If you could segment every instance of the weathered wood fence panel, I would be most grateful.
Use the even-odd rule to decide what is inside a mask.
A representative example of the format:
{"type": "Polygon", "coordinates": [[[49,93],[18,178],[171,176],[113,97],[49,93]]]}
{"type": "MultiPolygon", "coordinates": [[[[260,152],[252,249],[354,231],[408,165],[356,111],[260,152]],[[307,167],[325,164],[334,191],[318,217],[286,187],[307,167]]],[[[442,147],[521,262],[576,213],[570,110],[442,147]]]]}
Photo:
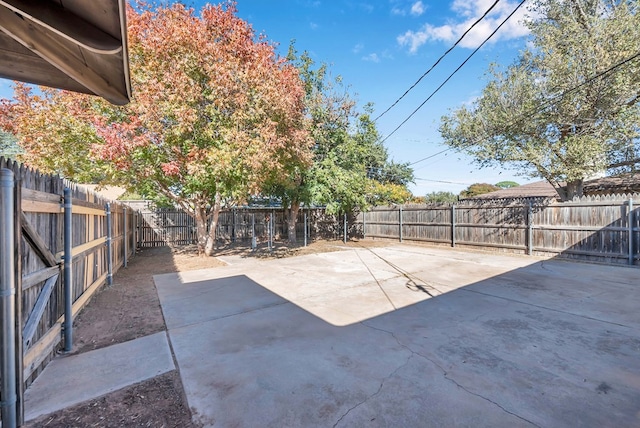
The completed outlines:
{"type": "Polygon", "coordinates": [[[640,195],[615,195],[583,198],[577,201],[553,204],[499,204],[493,203],[475,204],[377,207],[370,211],[358,214],[357,220],[365,237],[444,243],[453,246],[459,245],[502,249],[530,254],[546,255],[619,264],[638,264],[640,257],[640,195]]]}
{"type": "MultiPolygon", "coordinates": [[[[249,241],[255,236],[257,243],[266,242],[269,238],[269,233],[273,234],[272,239],[276,241],[287,239],[287,227],[285,214],[282,208],[261,208],[244,207],[221,210],[216,228],[216,239],[220,242],[228,242],[249,241]],[[270,229],[271,217],[273,222],[270,229]]],[[[197,244],[197,237],[195,220],[182,210],[158,208],[160,209],[149,209],[141,213],[141,219],[137,224],[139,239],[138,244],[140,248],[164,246],[168,245],[175,246],[197,244]]],[[[327,215],[323,208],[306,208],[299,211],[296,224],[296,235],[299,242],[304,241],[305,233],[305,216],[307,228],[307,240],[311,241],[319,238],[332,239],[339,239],[342,225],[336,216],[327,215]]]]}
{"type": "MultiPolygon", "coordinates": [[[[15,214],[21,221],[22,232],[19,238],[19,274],[22,285],[16,306],[21,308],[22,330],[20,336],[25,332],[22,350],[23,378],[23,387],[28,385],[52,357],[61,343],[65,310],[63,278],[64,242],[64,210],[63,196],[65,187],[71,189],[72,207],[71,231],[72,243],[71,281],[72,310],[74,317],[91,297],[106,281],[109,271],[107,240],[108,235],[105,206],[109,202],[96,194],[57,176],[42,174],[10,160],[0,158],[0,168],[13,170],[21,198],[21,212],[15,214]]],[[[137,214],[132,210],[125,210],[121,204],[111,203],[112,213],[111,247],[113,273],[124,264],[126,259],[134,254],[136,247],[135,224],[137,214]]]]}

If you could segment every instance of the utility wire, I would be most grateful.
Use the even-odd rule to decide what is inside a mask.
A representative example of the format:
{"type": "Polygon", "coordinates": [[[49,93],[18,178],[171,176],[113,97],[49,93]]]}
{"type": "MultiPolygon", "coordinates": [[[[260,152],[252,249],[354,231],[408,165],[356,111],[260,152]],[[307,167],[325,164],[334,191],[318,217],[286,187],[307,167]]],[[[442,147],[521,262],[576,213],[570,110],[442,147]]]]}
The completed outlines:
{"type": "MultiPolygon", "coordinates": [[[[538,107],[524,113],[517,117],[507,125],[510,126],[525,118],[538,114],[548,107],[553,101],[564,97],[576,91],[582,87],[610,73],[640,57],[640,51],[632,56],[623,60],[601,72],[587,78],[582,82],[573,87],[551,96],[538,107]]],[[[447,152],[453,150],[454,146],[448,148],[409,164],[411,166],[447,152]]],[[[489,137],[491,135],[485,133],[485,134],[469,142],[466,146],[471,146],[485,138],[489,137]]]]}
{"type": "Polygon", "coordinates": [[[498,26],[465,60],[426,98],[420,105],[389,134],[380,142],[383,143],[396,132],[431,99],[462,67],[489,41],[497,32],[516,12],[527,0],[522,0],[516,7],[498,26]]]}
{"type": "MultiPolygon", "coordinates": [[[[508,126],[514,125],[519,121],[537,114],[541,112],[549,106],[554,101],[568,95],[586,85],[613,72],[636,59],[640,58],[640,50],[637,53],[594,75],[586,78],[584,81],[571,88],[562,91],[547,98],[541,105],[522,114],[511,121],[508,126]]],[[[408,164],[408,166],[412,166],[455,149],[454,147],[449,147],[445,149],[408,164]]],[[[491,135],[485,133],[485,134],[470,141],[466,146],[471,146],[485,138],[489,137],[491,135]]],[[[415,178],[416,180],[431,181],[439,181],[437,180],[430,180],[422,178],[415,178]]],[[[398,177],[397,174],[392,174],[391,177],[398,177]]]]}
{"type": "Polygon", "coordinates": [[[499,2],[501,0],[495,0],[494,2],[481,17],[477,19],[447,51],[445,51],[429,69],[412,85],[389,107],[374,119],[373,118],[373,122],[375,122],[383,116],[399,103],[406,95],[418,85],[420,81],[430,73],[441,61],[443,59],[461,42],[467,34],[489,14],[499,2]]]}

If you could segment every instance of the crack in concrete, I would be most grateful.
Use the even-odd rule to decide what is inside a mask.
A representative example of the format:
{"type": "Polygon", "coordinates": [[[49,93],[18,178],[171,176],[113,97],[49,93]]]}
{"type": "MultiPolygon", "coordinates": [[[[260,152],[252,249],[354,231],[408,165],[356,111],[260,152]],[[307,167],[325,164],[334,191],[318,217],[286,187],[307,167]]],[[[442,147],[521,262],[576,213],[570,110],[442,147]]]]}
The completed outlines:
{"type": "MultiPolygon", "coordinates": [[[[506,413],[515,417],[536,427],[541,428],[539,425],[515,413],[508,410],[497,402],[492,400],[489,398],[470,390],[448,375],[448,373],[444,367],[431,358],[416,351],[407,345],[401,342],[394,332],[375,327],[362,322],[361,324],[369,328],[391,335],[398,344],[413,354],[411,356],[416,355],[430,362],[442,372],[445,379],[451,382],[459,388],[471,395],[478,397],[496,406],[506,413]]],[[[411,357],[403,365],[403,366],[407,364],[411,357]]]]}
{"type": "Polygon", "coordinates": [[[394,371],[384,378],[382,380],[376,392],[370,395],[363,400],[347,410],[336,422],[333,426],[333,428],[336,428],[345,417],[353,410],[359,407],[376,396],[380,393],[386,381],[393,377],[396,373],[408,364],[413,357],[413,353],[408,356],[406,361],[401,365],[397,367],[394,371]]]}

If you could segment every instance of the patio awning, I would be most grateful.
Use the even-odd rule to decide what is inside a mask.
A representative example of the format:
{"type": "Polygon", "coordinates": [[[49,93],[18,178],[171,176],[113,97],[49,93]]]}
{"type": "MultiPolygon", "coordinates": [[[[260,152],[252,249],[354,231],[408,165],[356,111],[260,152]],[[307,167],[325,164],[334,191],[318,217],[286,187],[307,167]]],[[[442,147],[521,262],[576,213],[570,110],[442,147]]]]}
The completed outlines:
{"type": "Polygon", "coordinates": [[[131,95],[127,49],[125,0],[0,0],[0,77],[41,85],[101,96],[113,104],[122,105],[128,103],[131,95]]]}

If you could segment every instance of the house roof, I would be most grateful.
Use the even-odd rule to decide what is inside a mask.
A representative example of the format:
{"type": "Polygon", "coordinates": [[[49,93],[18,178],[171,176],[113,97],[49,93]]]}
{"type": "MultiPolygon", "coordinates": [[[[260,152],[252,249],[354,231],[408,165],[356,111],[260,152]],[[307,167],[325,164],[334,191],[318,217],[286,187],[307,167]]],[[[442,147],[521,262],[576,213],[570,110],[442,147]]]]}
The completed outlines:
{"type": "Polygon", "coordinates": [[[115,186],[102,185],[90,184],[79,184],[79,186],[84,188],[101,196],[109,200],[115,201],[121,196],[126,193],[126,189],[121,187],[115,186]]]}
{"type": "Polygon", "coordinates": [[[114,104],[127,104],[131,96],[126,33],[125,0],[41,0],[36,2],[25,0],[0,0],[0,77],[57,88],[101,96],[114,104]]]}
{"type": "MultiPolygon", "coordinates": [[[[640,193],[640,173],[631,173],[599,178],[585,181],[583,185],[583,191],[584,195],[612,194],[623,194],[640,193]]],[[[500,190],[468,198],[465,200],[514,199],[558,199],[559,196],[555,188],[548,181],[539,181],[537,182],[500,190]]]]}
{"type": "Polygon", "coordinates": [[[537,182],[531,183],[492,192],[475,196],[471,198],[464,198],[467,199],[480,200],[497,199],[512,199],[535,198],[558,198],[558,194],[554,187],[547,181],[539,181],[537,182]]]}
{"type": "Polygon", "coordinates": [[[605,177],[587,181],[584,183],[583,190],[585,194],[599,194],[622,193],[630,194],[631,193],[640,193],[640,173],[629,173],[615,176],[605,177]]]}

